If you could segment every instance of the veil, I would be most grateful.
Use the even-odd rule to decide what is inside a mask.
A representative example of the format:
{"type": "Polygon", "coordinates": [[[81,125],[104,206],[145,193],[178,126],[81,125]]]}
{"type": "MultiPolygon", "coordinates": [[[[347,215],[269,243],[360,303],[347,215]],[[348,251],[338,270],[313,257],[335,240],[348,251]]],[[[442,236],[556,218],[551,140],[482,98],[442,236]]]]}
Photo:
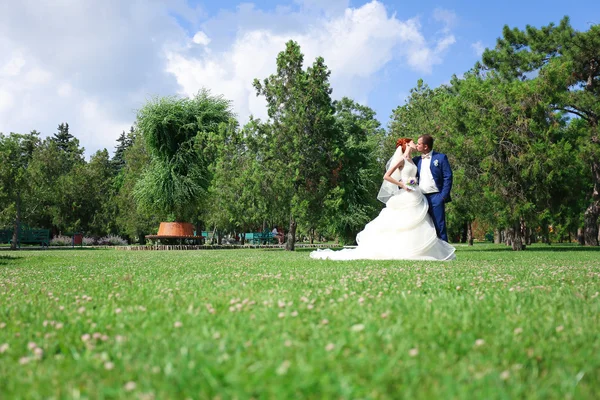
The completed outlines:
{"type": "MultiPolygon", "coordinates": [[[[384,180],[380,188],[380,190],[377,196],[377,199],[385,204],[391,197],[399,193],[400,191],[399,187],[390,182],[384,180]]],[[[403,155],[402,146],[399,146],[396,150],[392,157],[388,161],[386,165],[386,173],[390,167],[398,163],[402,159],[403,155]]],[[[391,177],[399,181],[401,180],[401,174],[399,169],[397,169],[392,173],[391,177]]]]}

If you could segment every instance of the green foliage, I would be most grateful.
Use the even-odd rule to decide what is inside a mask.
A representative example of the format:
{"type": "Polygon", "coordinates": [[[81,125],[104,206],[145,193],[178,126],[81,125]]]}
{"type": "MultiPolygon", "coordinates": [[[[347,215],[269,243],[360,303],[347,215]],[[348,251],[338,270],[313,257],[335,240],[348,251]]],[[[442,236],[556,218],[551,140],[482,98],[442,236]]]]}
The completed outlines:
{"type": "Polygon", "coordinates": [[[125,153],[133,144],[135,136],[135,131],[133,125],[127,134],[124,130],[117,140],[117,145],[115,149],[114,155],[111,161],[117,174],[119,172],[125,167],[125,153]]]}
{"type": "Polygon", "coordinates": [[[317,57],[313,64],[305,72],[302,68],[303,55],[298,44],[289,40],[284,51],[280,52],[277,58],[277,73],[270,76],[262,82],[255,78],[254,85],[258,95],[264,95],[267,101],[269,120],[260,130],[264,135],[264,140],[256,140],[265,146],[264,150],[263,169],[271,171],[272,176],[277,179],[276,186],[283,189],[279,208],[290,216],[288,249],[294,249],[295,233],[297,222],[309,229],[317,227],[324,217],[323,201],[335,186],[334,172],[342,155],[343,136],[335,120],[329,80],[330,73],[321,57],[317,57]]]}
{"type": "Polygon", "coordinates": [[[56,181],[54,188],[55,198],[52,207],[52,224],[64,233],[85,232],[95,235],[102,235],[108,230],[110,222],[104,205],[109,198],[112,174],[112,167],[107,150],[104,149],[93,155],[88,163],[77,165],[68,173],[60,176],[56,181]]]}
{"type": "Polygon", "coordinates": [[[198,208],[206,199],[207,190],[210,182],[209,167],[214,160],[214,153],[206,146],[211,137],[217,134],[220,124],[226,124],[233,116],[230,110],[230,102],[220,97],[213,97],[205,90],[200,92],[193,98],[164,97],[155,99],[147,103],[138,113],[137,126],[143,137],[150,155],[150,165],[135,186],[134,196],[141,210],[146,213],[151,212],[169,221],[190,221],[196,216],[198,208]]]}
{"type": "Polygon", "coordinates": [[[139,110],[137,118],[137,127],[143,136],[151,155],[157,158],[168,161],[175,159],[182,150],[181,146],[203,141],[210,134],[217,133],[220,123],[227,123],[233,115],[230,109],[230,101],[218,96],[212,96],[208,90],[201,90],[194,98],[178,97],[159,97],[150,101],[139,110]]]}
{"type": "MultiPolygon", "coordinates": [[[[32,189],[31,195],[24,207],[26,218],[31,226],[53,228],[58,231],[65,231],[70,226],[80,225],[71,219],[71,205],[66,198],[82,198],[85,192],[84,188],[73,188],[69,182],[73,176],[86,167],[86,163],[81,156],[83,149],[78,148],[78,142],[75,138],[70,143],[71,151],[67,152],[60,148],[56,140],[52,138],[47,138],[38,145],[33,153],[29,168],[29,179],[32,189]],[[66,188],[70,194],[62,193],[62,189],[66,188]]],[[[75,179],[85,185],[94,183],[75,179]]],[[[99,186],[103,186],[104,182],[98,182],[99,186]]],[[[85,212],[92,210],[87,208],[85,212]]]]}
{"type": "Polygon", "coordinates": [[[156,234],[160,220],[157,216],[139,209],[133,197],[134,190],[138,180],[150,162],[150,157],[146,148],[145,141],[138,131],[135,131],[132,140],[132,144],[123,154],[125,165],[115,177],[113,183],[113,188],[114,196],[112,199],[114,209],[115,221],[117,231],[131,238],[135,241],[144,241],[144,236],[148,234],[156,234]]]}
{"type": "Polygon", "coordinates": [[[329,194],[325,202],[326,208],[326,214],[320,226],[321,230],[337,236],[342,244],[354,244],[357,233],[364,228],[365,224],[374,218],[381,208],[381,204],[377,201],[376,196],[384,171],[379,160],[385,133],[380,124],[375,118],[375,112],[368,107],[360,105],[347,98],[334,102],[336,120],[344,141],[340,147],[342,154],[338,166],[334,171],[334,182],[336,186],[329,194]]]}
{"type": "Polygon", "coordinates": [[[592,25],[588,31],[580,32],[573,29],[567,16],[557,26],[550,24],[539,29],[529,26],[524,30],[504,28],[503,37],[499,39],[495,49],[484,52],[483,63],[487,68],[497,71],[505,80],[530,80],[536,84],[536,90],[547,106],[555,111],[572,115],[576,119],[581,119],[587,126],[587,139],[580,150],[586,156],[585,160],[589,167],[588,178],[592,180],[594,186],[590,191],[588,207],[585,211],[585,244],[598,245],[598,224],[600,216],[600,150],[599,127],[600,103],[600,25],[592,25]]]}
{"type": "Polygon", "coordinates": [[[523,238],[533,232],[546,238],[565,237],[583,228],[586,244],[597,244],[600,209],[600,146],[598,120],[600,113],[600,26],[594,25],[584,32],[573,30],[568,19],[539,28],[528,26],[523,30],[505,27],[495,49],[487,50],[473,70],[435,89],[419,80],[404,104],[394,109],[387,133],[381,128],[373,110],[346,98],[331,101],[330,72],[320,56],[306,69],[300,46],[291,40],[277,57],[275,74],[253,84],[257,94],[267,100],[268,121],[252,120],[240,129],[227,100],[203,90],[192,98],[162,97],[153,99],[139,110],[136,125],[119,136],[112,160],[104,149],[87,161],[68,124],[62,122],[54,135],[41,141],[37,133],[0,135],[0,225],[13,226],[16,220],[57,233],[79,231],[98,236],[121,233],[133,241],[142,241],[145,234],[155,233],[159,221],[190,221],[205,229],[241,232],[288,224],[290,250],[294,248],[295,230],[312,238],[321,235],[348,244],[381,207],[376,198],[385,165],[399,136],[415,138],[427,132],[435,137],[435,150],[448,154],[454,172],[453,201],[448,206],[448,223],[454,240],[462,236],[470,224],[485,226],[487,230],[506,229],[523,238]]]}
{"type": "Polygon", "coordinates": [[[20,224],[23,216],[23,205],[30,198],[29,196],[33,187],[28,177],[30,162],[34,151],[39,142],[39,132],[33,131],[29,134],[25,135],[13,133],[7,136],[0,133],[0,217],[6,226],[10,223],[14,228],[12,248],[16,248],[17,228],[20,224]]]}
{"type": "Polygon", "coordinates": [[[205,169],[196,164],[197,157],[193,149],[180,151],[171,160],[165,160],[158,158],[152,158],[149,166],[137,183],[134,194],[143,211],[154,212],[165,221],[188,221],[193,218],[200,202],[206,197],[208,182],[205,169]]]}
{"type": "Polygon", "coordinates": [[[58,132],[51,137],[50,140],[57,145],[56,146],[63,156],[60,159],[60,166],[63,173],[69,172],[74,166],[82,164],[84,161],[83,155],[84,149],[79,147],[79,140],[72,135],[69,131],[69,127],[68,123],[61,123],[58,127],[58,132]]]}
{"type": "MultiPolygon", "coordinates": [[[[393,139],[403,136],[414,137],[424,133],[434,134],[437,150],[448,153],[454,172],[453,201],[448,208],[450,230],[456,234],[475,219],[512,231],[515,237],[525,235],[525,227],[560,225],[576,230],[583,209],[581,191],[596,193],[594,171],[599,171],[596,140],[598,107],[598,56],[599,29],[595,27],[584,33],[574,31],[566,18],[559,26],[552,25],[538,29],[529,26],[524,31],[506,28],[495,49],[485,51],[483,65],[479,64],[461,79],[455,77],[449,85],[432,90],[420,80],[411,92],[406,104],[394,110],[390,127],[390,147],[393,139]],[[565,113],[572,113],[576,118],[568,118],[565,113]],[[590,168],[586,174],[586,163],[590,168]]],[[[592,244],[597,238],[597,201],[593,195],[592,204],[586,212],[592,244]]]]}
{"type": "Polygon", "coordinates": [[[209,191],[209,199],[203,218],[207,225],[212,230],[215,226],[222,230],[241,232],[262,230],[262,223],[267,220],[276,220],[278,214],[274,198],[276,194],[272,184],[278,180],[272,178],[272,168],[263,168],[260,160],[264,158],[257,145],[252,145],[253,137],[261,137],[257,130],[261,128],[255,120],[251,120],[241,131],[236,124],[222,127],[214,143],[217,152],[216,161],[214,165],[214,178],[209,191]]]}

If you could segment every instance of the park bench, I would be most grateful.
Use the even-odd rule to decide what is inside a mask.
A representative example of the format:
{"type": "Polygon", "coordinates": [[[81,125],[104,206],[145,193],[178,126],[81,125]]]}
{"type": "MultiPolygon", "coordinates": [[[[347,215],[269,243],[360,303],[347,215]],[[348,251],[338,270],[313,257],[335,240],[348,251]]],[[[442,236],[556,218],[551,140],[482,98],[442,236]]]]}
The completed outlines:
{"type": "Polygon", "coordinates": [[[268,244],[275,240],[273,233],[268,231],[266,231],[261,233],[259,232],[251,232],[245,233],[245,239],[248,243],[253,244],[262,244],[260,243],[268,244]]]}
{"type": "Polygon", "coordinates": [[[207,244],[212,243],[212,242],[214,238],[214,232],[210,231],[203,231],[202,230],[201,235],[205,244],[207,244]]]}
{"type": "MultiPolygon", "coordinates": [[[[21,244],[39,244],[43,246],[49,246],[50,238],[50,233],[49,229],[34,229],[24,224],[20,224],[18,230],[17,245],[19,248],[21,244]]],[[[11,243],[13,234],[13,229],[4,229],[0,231],[0,243],[11,243]]]]}

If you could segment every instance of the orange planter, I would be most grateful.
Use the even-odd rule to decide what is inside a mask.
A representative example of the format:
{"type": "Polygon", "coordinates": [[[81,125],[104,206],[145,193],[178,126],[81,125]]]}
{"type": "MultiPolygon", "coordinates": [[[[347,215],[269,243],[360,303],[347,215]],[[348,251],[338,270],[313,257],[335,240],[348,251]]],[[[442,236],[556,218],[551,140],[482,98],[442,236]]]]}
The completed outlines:
{"type": "Polygon", "coordinates": [[[159,227],[158,236],[172,236],[176,237],[187,236],[194,236],[194,225],[190,223],[184,222],[161,222],[159,227]]]}

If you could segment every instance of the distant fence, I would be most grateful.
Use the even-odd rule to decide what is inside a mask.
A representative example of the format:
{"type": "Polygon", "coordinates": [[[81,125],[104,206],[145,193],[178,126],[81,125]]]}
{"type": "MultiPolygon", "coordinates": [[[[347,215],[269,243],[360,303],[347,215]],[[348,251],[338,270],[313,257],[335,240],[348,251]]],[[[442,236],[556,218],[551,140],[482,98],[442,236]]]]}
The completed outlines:
{"type": "MultiPolygon", "coordinates": [[[[215,250],[238,249],[285,249],[285,245],[251,245],[245,244],[247,245],[160,245],[138,246],[114,246],[116,250],[140,251],[161,250],[215,250]]],[[[324,244],[296,244],[295,248],[322,248],[341,247],[340,245],[324,244]]]]}

